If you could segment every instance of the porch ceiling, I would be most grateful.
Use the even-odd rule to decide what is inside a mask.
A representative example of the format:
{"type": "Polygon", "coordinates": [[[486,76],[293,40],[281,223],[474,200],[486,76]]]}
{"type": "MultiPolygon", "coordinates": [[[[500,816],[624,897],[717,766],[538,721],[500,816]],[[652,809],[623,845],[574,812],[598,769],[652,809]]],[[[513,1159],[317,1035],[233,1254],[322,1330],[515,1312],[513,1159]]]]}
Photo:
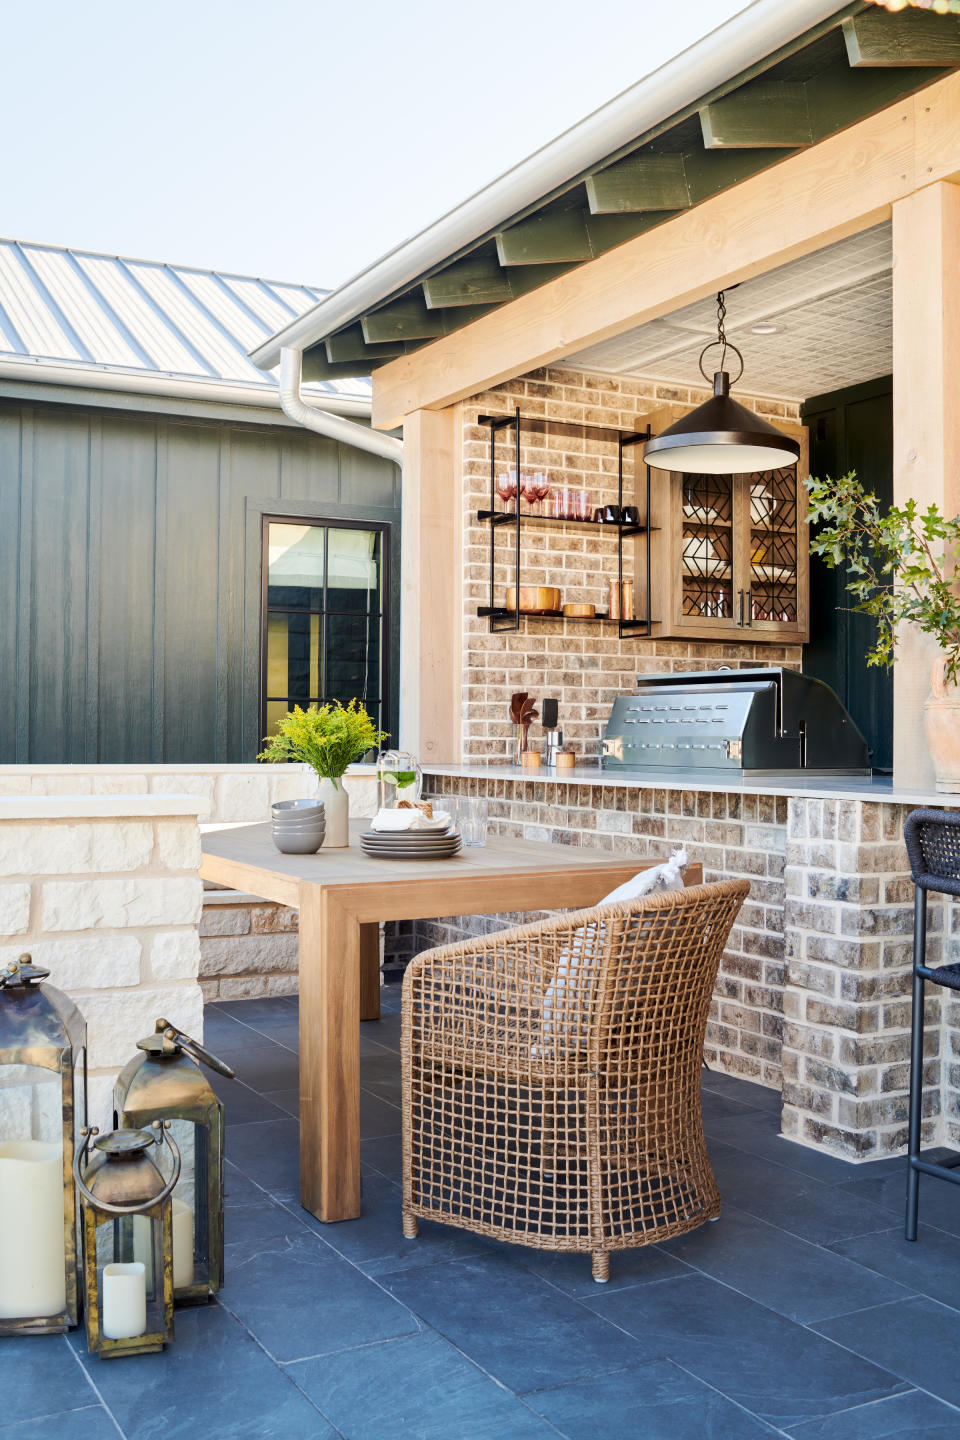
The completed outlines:
{"type": "MultiPolygon", "coordinates": [[[[323,333],[321,302],[314,334],[304,352],[304,377],[315,381],[366,373],[452,333],[572,269],[668,221],[725,190],[918,91],[960,67],[960,17],[912,9],[894,13],[857,3],[849,6],[605,158],[602,163],[522,213],[509,216],[493,229],[334,333],[323,333]]],[[[793,392],[789,374],[775,380],[778,393],[793,392]]],[[[691,307],[696,324],[703,307],[691,307]]],[[[261,361],[269,346],[254,354],[261,361]]],[[[270,344],[285,343],[281,333],[270,344]]]]}
{"type": "MultiPolygon", "coordinates": [[[[890,373],[892,366],[892,235],[889,221],[765,273],[727,292],[726,334],[743,352],[745,367],[742,388],[754,395],[797,400],[890,373]],[[775,333],[754,334],[756,325],[775,325],[775,333]]],[[[704,383],[697,363],[704,345],[716,335],[716,305],[711,297],[567,357],[562,364],[597,372],[636,377],[650,376],[687,385],[704,383]]],[[[704,357],[708,372],[718,351],[704,357]]]]}

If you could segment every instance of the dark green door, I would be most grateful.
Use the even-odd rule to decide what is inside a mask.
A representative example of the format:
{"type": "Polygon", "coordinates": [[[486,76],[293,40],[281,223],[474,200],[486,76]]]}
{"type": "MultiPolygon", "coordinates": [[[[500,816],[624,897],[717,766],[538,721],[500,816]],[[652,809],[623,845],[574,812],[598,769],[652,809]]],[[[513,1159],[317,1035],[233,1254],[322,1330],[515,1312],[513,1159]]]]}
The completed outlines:
{"type": "MultiPolygon", "coordinates": [[[[893,731],[893,685],[890,671],[866,665],[866,654],[875,642],[876,624],[870,617],[851,612],[852,602],[845,589],[846,569],[829,569],[819,558],[810,556],[810,642],[804,649],[803,671],[826,682],[836,691],[870,745],[874,769],[892,769],[893,731]]],[[[818,477],[839,477],[853,469],[885,505],[893,502],[892,452],[892,378],[886,377],[849,389],[808,399],[802,410],[803,420],[810,428],[810,469],[818,477]]]]}

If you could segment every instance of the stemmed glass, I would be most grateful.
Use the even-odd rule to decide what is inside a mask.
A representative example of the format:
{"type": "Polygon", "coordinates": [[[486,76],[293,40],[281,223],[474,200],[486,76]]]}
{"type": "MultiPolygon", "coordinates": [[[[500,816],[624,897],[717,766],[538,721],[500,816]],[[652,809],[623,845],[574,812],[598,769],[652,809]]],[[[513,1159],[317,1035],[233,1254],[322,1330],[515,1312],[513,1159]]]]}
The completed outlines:
{"type": "Polygon", "coordinates": [[[525,473],[521,477],[521,492],[524,500],[526,500],[532,514],[534,504],[537,498],[537,487],[535,474],[525,473]]]}
{"type": "Polygon", "coordinates": [[[517,480],[515,471],[498,473],[496,485],[497,492],[503,502],[504,511],[509,511],[512,507],[507,503],[517,495],[517,480]]]}
{"type": "Polygon", "coordinates": [[[539,503],[539,513],[542,517],[544,513],[544,501],[549,493],[551,488],[550,475],[544,472],[536,472],[534,476],[534,491],[535,497],[539,503]]]}

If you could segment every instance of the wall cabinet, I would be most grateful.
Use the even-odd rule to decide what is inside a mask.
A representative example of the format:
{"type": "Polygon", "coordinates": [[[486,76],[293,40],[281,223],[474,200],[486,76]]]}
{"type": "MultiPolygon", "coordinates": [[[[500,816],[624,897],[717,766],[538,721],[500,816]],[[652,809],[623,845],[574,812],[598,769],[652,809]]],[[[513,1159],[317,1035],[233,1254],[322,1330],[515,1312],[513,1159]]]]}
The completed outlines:
{"type": "MultiPolygon", "coordinates": [[[[660,532],[653,536],[651,559],[654,592],[663,598],[656,635],[760,642],[803,641],[808,638],[809,547],[803,479],[809,474],[806,429],[782,425],[782,429],[801,441],[801,456],[797,466],[749,475],[682,475],[651,471],[651,517],[660,532]]],[[[665,418],[659,413],[652,425],[653,434],[677,416],[678,411],[665,418]]]]}

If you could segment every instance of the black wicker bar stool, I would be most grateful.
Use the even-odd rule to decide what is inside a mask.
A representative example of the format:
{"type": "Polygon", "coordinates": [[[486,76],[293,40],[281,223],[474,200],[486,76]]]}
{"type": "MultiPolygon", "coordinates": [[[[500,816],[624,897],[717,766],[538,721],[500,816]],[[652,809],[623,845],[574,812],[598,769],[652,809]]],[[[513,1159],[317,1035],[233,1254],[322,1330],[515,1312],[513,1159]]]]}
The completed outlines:
{"type": "Polygon", "coordinates": [[[960,1157],[952,1165],[936,1164],[923,1160],[920,1154],[925,986],[926,981],[960,992],[960,964],[942,965],[932,969],[926,966],[926,928],[928,891],[960,897],[960,813],[936,809],[917,809],[909,815],[904,826],[904,836],[915,888],[914,945],[910,1077],[908,1175],[905,1234],[908,1241],[917,1240],[920,1175],[925,1173],[960,1185],[960,1174],[952,1167],[960,1164],[960,1157]]]}

